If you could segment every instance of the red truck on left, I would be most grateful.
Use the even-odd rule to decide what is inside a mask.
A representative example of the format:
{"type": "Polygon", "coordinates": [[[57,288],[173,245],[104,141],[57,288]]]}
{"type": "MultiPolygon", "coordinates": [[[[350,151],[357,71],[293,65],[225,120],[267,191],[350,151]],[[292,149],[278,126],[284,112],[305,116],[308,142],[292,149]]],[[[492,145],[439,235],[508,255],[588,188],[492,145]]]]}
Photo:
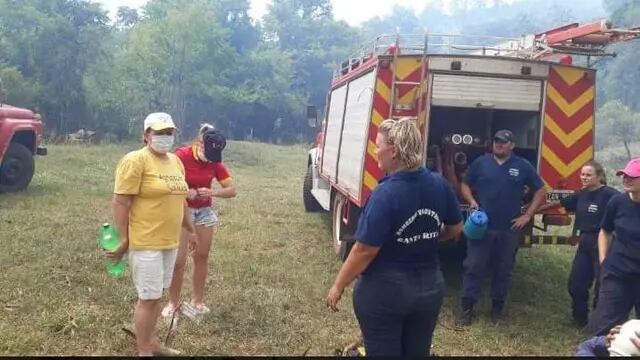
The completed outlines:
{"type": "Polygon", "coordinates": [[[39,115],[30,110],[11,106],[4,104],[0,104],[0,193],[17,191],[27,188],[34,174],[35,166],[34,155],[47,155],[47,149],[41,146],[42,134],[42,123],[39,115]]]}

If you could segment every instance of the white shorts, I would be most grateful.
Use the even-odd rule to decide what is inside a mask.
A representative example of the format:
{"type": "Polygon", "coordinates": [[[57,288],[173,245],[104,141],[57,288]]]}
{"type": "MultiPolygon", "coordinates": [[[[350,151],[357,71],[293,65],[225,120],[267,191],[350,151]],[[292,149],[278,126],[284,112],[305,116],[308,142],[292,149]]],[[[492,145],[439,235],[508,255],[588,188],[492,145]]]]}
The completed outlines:
{"type": "Polygon", "coordinates": [[[129,260],[132,272],[132,278],[140,300],[154,300],[162,298],[163,290],[170,288],[175,263],[177,254],[177,249],[170,249],[166,250],[129,250],[129,260]]]}

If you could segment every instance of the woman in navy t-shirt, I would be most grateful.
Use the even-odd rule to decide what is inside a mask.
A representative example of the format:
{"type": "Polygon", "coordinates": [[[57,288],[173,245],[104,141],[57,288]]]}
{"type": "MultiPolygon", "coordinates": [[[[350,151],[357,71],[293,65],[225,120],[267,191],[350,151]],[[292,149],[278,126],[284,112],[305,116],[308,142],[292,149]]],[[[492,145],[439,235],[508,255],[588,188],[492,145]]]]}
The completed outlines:
{"type": "Polygon", "coordinates": [[[597,335],[606,335],[611,328],[626,321],[633,306],[640,304],[640,157],[630,161],[625,168],[616,174],[623,177],[624,193],[612,197],[608,204],[602,222],[598,240],[599,244],[599,259],[602,266],[602,273],[598,304],[591,320],[593,329],[597,335]],[[612,237],[615,232],[615,241],[612,237]]]}
{"type": "Polygon", "coordinates": [[[580,177],[583,189],[557,202],[549,203],[544,205],[537,210],[542,211],[562,207],[568,211],[575,212],[575,227],[579,232],[579,244],[574,259],[568,282],[568,290],[572,299],[572,313],[575,324],[580,327],[585,326],[588,321],[589,305],[589,291],[595,280],[593,306],[596,306],[599,286],[599,273],[600,265],[598,259],[598,234],[606,206],[611,197],[620,192],[606,185],[606,181],[603,167],[595,161],[590,161],[582,167],[580,177]]]}
{"type": "Polygon", "coordinates": [[[420,133],[410,118],[397,121],[386,120],[379,127],[376,139],[378,166],[389,175],[382,179],[368,200],[359,219],[355,237],[357,241],[341,269],[327,297],[327,305],[337,312],[337,304],[345,288],[357,277],[353,298],[354,310],[363,335],[366,354],[370,356],[427,356],[444,294],[444,282],[439,266],[437,251],[437,241],[453,238],[462,231],[462,219],[458,202],[449,184],[439,175],[432,173],[421,166],[422,145],[420,133]]]}

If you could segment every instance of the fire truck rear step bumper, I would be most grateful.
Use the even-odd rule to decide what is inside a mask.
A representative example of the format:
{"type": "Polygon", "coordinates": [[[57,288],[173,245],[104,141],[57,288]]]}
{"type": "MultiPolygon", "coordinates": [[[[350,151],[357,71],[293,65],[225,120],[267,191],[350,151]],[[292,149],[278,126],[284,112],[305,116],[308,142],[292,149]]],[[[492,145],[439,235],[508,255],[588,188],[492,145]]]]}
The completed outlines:
{"type": "Polygon", "coordinates": [[[527,247],[534,244],[543,245],[566,245],[570,244],[569,237],[565,236],[559,236],[539,235],[535,235],[531,236],[527,235],[524,239],[524,243],[523,246],[527,247]]]}

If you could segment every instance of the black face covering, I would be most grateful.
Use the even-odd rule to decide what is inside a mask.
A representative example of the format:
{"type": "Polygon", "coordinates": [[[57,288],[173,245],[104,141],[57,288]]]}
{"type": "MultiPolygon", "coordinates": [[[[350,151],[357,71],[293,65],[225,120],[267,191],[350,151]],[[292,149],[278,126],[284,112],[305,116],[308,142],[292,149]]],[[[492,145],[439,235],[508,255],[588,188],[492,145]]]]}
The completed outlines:
{"type": "Polygon", "coordinates": [[[214,130],[209,130],[203,134],[204,154],[207,160],[213,162],[221,162],[221,154],[222,150],[226,147],[226,139],[223,135],[218,133],[214,130]]]}

